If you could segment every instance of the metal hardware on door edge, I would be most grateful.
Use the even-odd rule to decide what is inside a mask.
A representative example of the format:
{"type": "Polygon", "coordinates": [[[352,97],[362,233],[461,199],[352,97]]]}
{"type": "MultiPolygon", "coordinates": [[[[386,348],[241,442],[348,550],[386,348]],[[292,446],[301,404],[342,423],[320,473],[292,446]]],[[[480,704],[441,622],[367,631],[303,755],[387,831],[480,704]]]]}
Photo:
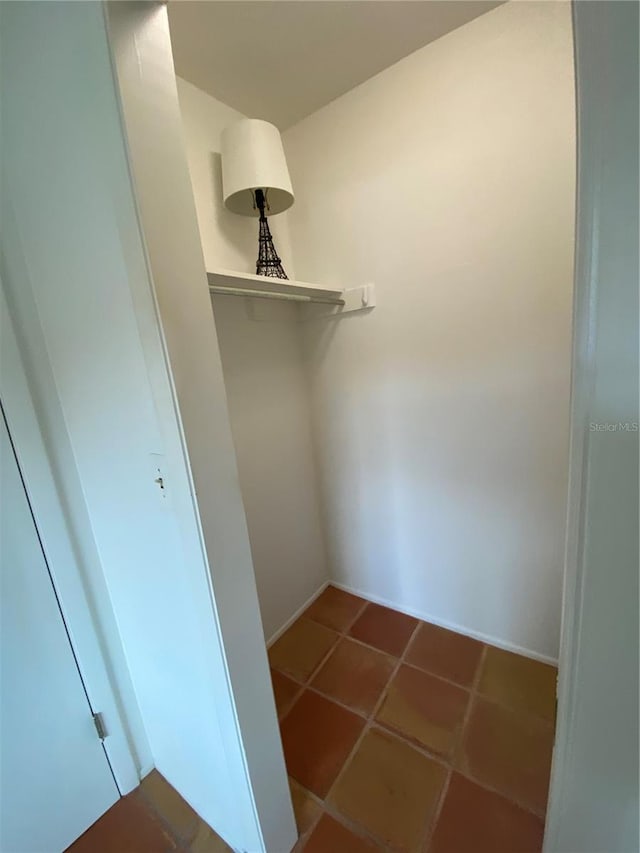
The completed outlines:
{"type": "Polygon", "coordinates": [[[105,724],[103,714],[100,712],[93,714],[93,719],[94,723],[98,736],[100,740],[104,740],[108,736],[108,732],[105,724]]]}

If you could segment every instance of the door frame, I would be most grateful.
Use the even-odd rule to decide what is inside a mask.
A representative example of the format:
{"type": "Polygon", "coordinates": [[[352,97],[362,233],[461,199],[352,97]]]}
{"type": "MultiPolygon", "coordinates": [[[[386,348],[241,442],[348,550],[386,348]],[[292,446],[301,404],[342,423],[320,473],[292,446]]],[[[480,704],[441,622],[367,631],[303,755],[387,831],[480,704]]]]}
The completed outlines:
{"type": "MultiPolygon", "coordinates": [[[[625,307],[633,287],[637,287],[638,238],[637,223],[638,210],[618,188],[626,181],[630,188],[636,178],[630,165],[637,162],[637,137],[624,138],[628,99],[638,97],[637,59],[619,39],[620,33],[635,31],[622,15],[635,5],[627,2],[572,2],[576,94],[577,150],[577,178],[569,480],[556,729],[543,851],[565,850],[569,834],[580,826],[584,838],[598,822],[610,834],[623,809],[613,808],[613,792],[600,810],[592,807],[602,796],[603,781],[611,782],[611,767],[602,769],[604,780],[590,780],[579,758],[588,745],[588,735],[613,724],[615,733],[608,738],[609,755],[633,754],[629,720],[613,712],[624,706],[625,697],[611,689],[612,682],[625,682],[629,694],[637,696],[637,661],[629,661],[634,649],[637,656],[637,625],[617,605],[626,598],[637,603],[637,591],[629,579],[637,576],[637,533],[627,521],[634,496],[623,481],[607,495],[608,511],[624,520],[616,532],[617,552],[601,538],[599,560],[612,560],[606,596],[601,585],[596,591],[601,618],[601,637],[594,643],[593,618],[594,556],[593,535],[602,537],[603,523],[594,510],[594,496],[601,499],[608,485],[601,473],[621,460],[609,447],[595,455],[593,426],[603,421],[637,421],[638,340],[628,340],[629,328],[618,329],[619,343],[611,347],[612,304],[625,307]],[[604,700],[599,705],[591,704],[585,686],[585,660],[599,660],[603,675],[597,688],[604,700]],[[629,373],[617,377],[616,393],[605,400],[601,390],[625,361],[629,373]],[[611,613],[615,613],[624,631],[612,631],[611,613]],[[605,678],[605,661],[611,662],[605,678]],[[621,98],[623,84],[629,88],[621,98]],[[618,657],[626,649],[627,657],[618,657]]],[[[637,460],[628,452],[629,471],[637,470],[637,460]]],[[[602,838],[592,841],[601,850],[602,838]]]]}
{"type": "Polygon", "coordinates": [[[4,288],[0,279],[0,395],[7,424],[36,526],[49,567],[52,581],[91,712],[102,714],[108,734],[103,743],[107,759],[121,796],[137,786],[141,777],[133,743],[108,659],[103,650],[105,644],[83,575],[78,550],[74,545],[73,528],[68,522],[62,492],[57,486],[54,472],[34,402],[4,288]]]}

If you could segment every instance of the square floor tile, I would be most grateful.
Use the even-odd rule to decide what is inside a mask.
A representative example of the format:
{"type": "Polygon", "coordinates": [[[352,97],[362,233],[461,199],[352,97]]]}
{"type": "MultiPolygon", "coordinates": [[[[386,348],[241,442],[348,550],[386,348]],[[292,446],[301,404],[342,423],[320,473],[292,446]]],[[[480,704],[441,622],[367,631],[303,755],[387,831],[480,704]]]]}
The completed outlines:
{"type": "Polygon", "coordinates": [[[356,835],[329,815],[325,813],[311,835],[304,848],[304,853],[376,853],[380,848],[368,840],[356,835]]]}
{"type": "Polygon", "coordinates": [[[298,832],[300,836],[304,835],[311,827],[314,824],[322,810],[319,804],[306,789],[301,786],[293,779],[289,777],[289,781],[292,803],[298,832]]]}
{"type": "Polygon", "coordinates": [[[544,830],[544,821],[495,793],[486,790],[456,773],[453,773],[442,809],[429,848],[429,853],[537,853],[541,850],[544,830]]]}
{"type": "Polygon", "coordinates": [[[555,705],[557,669],[553,666],[546,664],[494,647],[488,647],[483,665],[478,688],[478,692],[514,710],[532,713],[553,721],[555,716],[555,705]]]}
{"type": "Polygon", "coordinates": [[[323,693],[366,715],[372,712],[390,678],[392,672],[397,663],[395,659],[376,650],[344,637],[338,644],[322,667],[312,680],[311,685],[323,693]]]}
{"type": "Polygon", "coordinates": [[[540,814],[544,814],[546,807],[553,741],[553,725],[538,717],[511,710],[476,696],[457,759],[457,767],[481,783],[495,789],[508,798],[540,814]]]}
{"type": "Polygon", "coordinates": [[[296,702],[281,724],[282,738],[288,773],[304,787],[318,796],[324,798],[358,739],[364,725],[362,718],[315,693],[306,690],[296,702]]]}
{"type": "Polygon", "coordinates": [[[282,718],[289,709],[298,693],[301,689],[301,685],[276,670],[272,669],[271,676],[274,696],[278,717],[282,718]]]}
{"type": "Polygon", "coordinates": [[[369,603],[362,614],[350,629],[349,634],[359,640],[389,654],[400,657],[403,653],[418,623],[417,619],[379,605],[369,603]]]}
{"type": "Polygon", "coordinates": [[[165,853],[176,850],[175,840],[163,829],[158,820],[149,810],[137,793],[133,792],[117,801],[109,810],[67,849],[67,853],[136,853],[165,853]]]}
{"type": "Polygon", "coordinates": [[[329,799],[342,814],[362,826],[381,842],[403,851],[413,851],[420,842],[437,804],[446,776],[446,768],[426,757],[405,742],[385,732],[375,729],[367,732],[350,763],[331,794],[329,799]]]}
{"type": "Polygon", "coordinates": [[[422,623],[412,640],[405,656],[406,661],[426,671],[455,682],[463,686],[471,686],[482,654],[483,644],[473,639],[452,631],[427,623],[422,623]]]}
{"type": "Polygon", "coordinates": [[[431,751],[446,757],[450,755],[459,738],[466,709],[470,698],[468,691],[412,667],[402,665],[392,680],[383,703],[375,717],[378,722],[417,742],[431,751]]]}
{"type": "Polygon", "coordinates": [[[363,599],[329,585],[305,612],[304,616],[320,623],[339,632],[343,632],[349,627],[366,603],[363,599]]]}
{"type": "Polygon", "coordinates": [[[306,681],[311,674],[337,640],[339,635],[335,632],[315,622],[302,618],[296,621],[271,647],[268,654],[270,663],[272,667],[302,682],[306,681]]]}

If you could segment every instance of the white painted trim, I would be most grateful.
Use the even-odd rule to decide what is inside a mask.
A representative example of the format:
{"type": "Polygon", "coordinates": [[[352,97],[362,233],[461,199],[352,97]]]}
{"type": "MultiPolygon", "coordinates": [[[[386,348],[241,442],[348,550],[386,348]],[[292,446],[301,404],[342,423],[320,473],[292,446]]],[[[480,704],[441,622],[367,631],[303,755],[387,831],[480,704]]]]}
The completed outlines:
{"type": "Polygon", "coordinates": [[[269,649],[302,614],[322,593],[330,585],[334,583],[328,579],[304,602],[282,626],[273,633],[266,644],[269,649]]]}
{"type": "Polygon", "coordinates": [[[70,641],[88,697],[87,713],[102,712],[109,733],[103,743],[120,793],[125,794],[137,786],[140,779],[132,744],[127,735],[127,720],[109,675],[109,667],[101,649],[100,632],[87,597],[73,537],[64,514],[64,504],[57,486],[34,404],[4,290],[0,283],[0,323],[1,357],[0,394],[30,504],[47,559],[70,641]]]}
{"type": "Polygon", "coordinates": [[[600,151],[592,150],[593,141],[582,133],[580,114],[580,87],[583,83],[578,57],[580,47],[576,16],[577,10],[575,2],[572,6],[572,24],[574,36],[574,61],[576,88],[577,160],[576,191],[576,238],[574,272],[572,366],[568,497],[559,653],[560,663],[557,691],[557,717],[543,845],[544,852],[557,849],[564,798],[569,796],[566,783],[567,770],[570,765],[573,740],[570,734],[576,727],[577,661],[580,645],[583,587],[583,569],[582,554],[586,508],[586,491],[589,433],[588,429],[589,409],[595,373],[595,334],[598,285],[597,260],[599,241],[599,218],[602,187],[600,151]]]}
{"type": "Polygon", "coordinates": [[[544,655],[493,636],[472,630],[468,628],[421,611],[400,606],[397,603],[381,597],[371,595],[353,587],[338,582],[330,579],[329,585],[363,598],[373,603],[385,606],[428,623],[447,629],[482,642],[531,659],[556,666],[558,662],[556,658],[544,655]]]}

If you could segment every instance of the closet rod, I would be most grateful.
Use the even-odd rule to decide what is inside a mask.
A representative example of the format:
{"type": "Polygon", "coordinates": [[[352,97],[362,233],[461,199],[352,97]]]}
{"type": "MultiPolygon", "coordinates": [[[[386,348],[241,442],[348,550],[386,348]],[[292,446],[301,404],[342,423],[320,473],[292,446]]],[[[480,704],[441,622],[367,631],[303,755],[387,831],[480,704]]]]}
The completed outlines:
{"type": "Polygon", "coordinates": [[[307,295],[284,293],[237,288],[209,285],[210,293],[233,295],[249,297],[308,303],[321,303],[341,306],[345,306],[345,300],[341,298],[335,298],[312,297],[307,295]]]}

